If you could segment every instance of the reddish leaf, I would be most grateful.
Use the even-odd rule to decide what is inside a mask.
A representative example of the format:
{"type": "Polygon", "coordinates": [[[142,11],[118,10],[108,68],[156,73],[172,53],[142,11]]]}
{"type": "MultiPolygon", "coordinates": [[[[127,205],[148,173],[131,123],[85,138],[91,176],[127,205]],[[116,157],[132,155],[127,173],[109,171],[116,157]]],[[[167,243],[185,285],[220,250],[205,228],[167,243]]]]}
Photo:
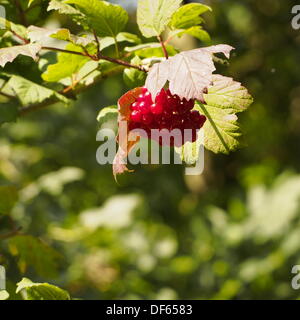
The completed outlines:
{"type": "Polygon", "coordinates": [[[118,102],[118,108],[119,114],[118,119],[119,129],[118,136],[119,148],[113,163],[113,173],[115,177],[119,174],[121,174],[127,171],[131,171],[127,167],[125,160],[128,155],[134,146],[138,143],[140,138],[136,134],[132,134],[132,132],[129,132],[128,123],[130,116],[130,108],[131,104],[135,102],[138,97],[142,92],[142,88],[136,88],[131,90],[121,97],[118,102]]]}

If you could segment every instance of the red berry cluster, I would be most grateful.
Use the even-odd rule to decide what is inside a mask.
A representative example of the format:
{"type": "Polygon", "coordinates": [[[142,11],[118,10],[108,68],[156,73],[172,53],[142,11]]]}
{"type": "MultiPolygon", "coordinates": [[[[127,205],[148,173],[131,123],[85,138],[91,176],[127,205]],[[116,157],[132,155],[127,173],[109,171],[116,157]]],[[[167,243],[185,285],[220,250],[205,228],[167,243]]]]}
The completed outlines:
{"type": "MultiPolygon", "coordinates": [[[[150,92],[144,87],[142,92],[135,102],[131,106],[131,110],[129,126],[129,130],[138,129],[144,129],[147,133],[148,137],[150,137],[151,129],[156,129],[161,130],[166,129],[169,131],[176,129],[180,130],[182,139],[178,142],[170,141],[171,145],[181,145],[188,141],[196,142],[197,136],[197,132],[204,124],[206,120],[206,117],[202,115],[197,111],[192,109],[194,108],[195,100],[189,100],[184,99],[182,100],[176,95],[172,95],[169,90],[162,89],[160,93],[156,97],[155,102],[153,102],[150,92]],[[190,129],[192,133],[191,137],[184,137],[184,129],[190,129]]],[[[162,145],[162,139],[158,142],[162,145]]]]}

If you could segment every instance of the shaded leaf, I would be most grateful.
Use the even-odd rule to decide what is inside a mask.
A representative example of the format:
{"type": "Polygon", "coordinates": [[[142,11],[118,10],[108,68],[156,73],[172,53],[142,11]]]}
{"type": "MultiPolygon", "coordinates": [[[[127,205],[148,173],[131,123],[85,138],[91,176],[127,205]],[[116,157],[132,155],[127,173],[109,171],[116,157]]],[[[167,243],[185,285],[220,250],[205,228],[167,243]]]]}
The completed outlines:
{"type": "Polygon", "coordinates": [[[16,187],[9,185],[1,185],[0,188],[0,215],[3,214],[9,214],[15,205],[18,199],[18,192],[16,187]]]}
{"type": "MultiPolygon", "coordinates": [[[[123,73],[123,77],[125,84],[131,88],[143,86],[145,82],[146,78],[146,76],[145,72],[143,72],[134,68],[126,68],[123,73]]],[[[136,65],[140,65],[142,64],[142,60],[138,57],[136,56],[131,60],[131,64],[136,65]]]]}
{"type": "Polygon", "coordinates": [[[0,106],[0,125],[7,122],[12,122],[16,121],[18,114],[18,107],[16,101],[15,102],[9,101],[11,102],[1,103],[0,106]]]}
{"type": "Polygon", "coordinates": [[[46,283],[34,283],[30,280],[26,278],[23,278],[17,285],[16,293],[21,293],[22,296],[24,300],[71,300],[70,296],[68,292],[56,286],[46,283]]]}
{"type": "Polygon", "coordinates": [[[37,238],[27,235],[18,235],[8,240],[9,249],[12,255],[18,257],[18,266],[21,272],[25,273],[30,265],[33,267],[37,273],[39,275],[43,277],[52,277],[56,276],[59,262],[60,262],[61,258],[60,254],[48,245],[37,238]]]}
{"type": "Polygon", "coordinates": [[[128,19],[128,15],[125,9],[118,5],[112,4],[105,1],[93,0],[69,0],[65,2],[69,4],[74,4],[78,6],[79,10],[86,16],[87,22],[91,30],[95,30],[98,36],[102,37],[109,36],[116,37],[125,27],[127,23],[128,19]]]}
{"type": "Polygon", "coordinates": [[[69,103],[69,100],[62,95],[52,90],[45,87],[39,85],[19,76],[12,76],[8,82],[7,86],[11,87],[16,94],[19,99],[24,106],[39,103],[44,101],[50,98],[56,98],[57,100],[67,104],[69,103]]]}
{"type": "Polygon", "coordinates": [[[212,9],[208,6],[198,3],[190,3],[179,8],[174,14],[169,24],[169,26],[173,29],[187,29],[195,26],[200,24],[204,21],[203,20],[200,16],[202,14],[208,11],[212,11],[212,9]]]}
{"type": "Polygon", "coordinates": [[[137,16],[137,20],[139,28],[144,36],[148,38],[156,36],[160,36],[161,34],[169,23],[174,12],[178,9],[182,2],[182,0],[139,0],[138,3],[137,16]]]}
{"type": "Polygon", "coordinates": [[[213,61],[213,53],[223,52],[229,59],[230,52],[233,48],[227,45],[218,45],[215,46],[182,52],[171,58],[158,64],[156,64],[151,68],[146,81],[146,87],[151,92],[152,97],[156,97],[157,93],[163,88],[167,81],[169,81],[169,88],[172,94],[177,94],[181,99],[186,98],[187,100],[194,99],[202,100],[204,91],[212,83],[212,73],[216,70],[213,61]]]}
{"type": "Polygon", "coordinates": [[[37,54],[41,49],[41,45],[37,44],[25,44],[27,45],[22,45],[4,48],[0,49],[0,66],[3,67],[5,66],[7,62],[12,62],[20,55],[28,56],[35,60],[37,58],[37,54]]]}

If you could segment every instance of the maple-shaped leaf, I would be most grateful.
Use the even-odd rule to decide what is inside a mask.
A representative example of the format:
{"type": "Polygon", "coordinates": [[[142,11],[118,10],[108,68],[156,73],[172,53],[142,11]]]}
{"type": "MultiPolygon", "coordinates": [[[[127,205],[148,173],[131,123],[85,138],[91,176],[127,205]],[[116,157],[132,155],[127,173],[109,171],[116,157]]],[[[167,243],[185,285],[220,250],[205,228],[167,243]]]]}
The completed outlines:
{"type": "Polygon", "coordinates": [[[119,174],[121,174],[127,171],[131,171],[127,167],[125,160],[128,155],[133,148],[139,141],[139,137],[135,134],[129,131],[128,124],[130,117],[130,108],[131,104],[135,102],[138,97],[142,92],[143,88],[139,87],[128,92],[119,99],[118,104],[118,113],[119,111],[118,119],[119,129],[118,136],[119,148],[117,153],[113,162],[113,173],[115,177],[119,174]]]}
{"type": "Polygon", "coordinates": [[[196,109],[202,114],[206,116],[207,120],[204,126],[204,142],[205,148],[215,153],[223,153],[227,154],[238,149],[241,145],[240,140],[241,134],[240,127],[236,113],[243,112],[252,104],[253,100],[247,89],[237,82],[230,78],[219,75],[214,75],[212,79],[212,85],[208,87],[208,93],[204,95],[205,104],[196,105],[196,109]]]}
{"type": "Polygon", "coordinates": [[[15,60],[19,55],[23,55],[28,56],[34,59],[38,58],[37,57],[37,54],[41,49],[42,48],[40,44],[28,44],[24,45],[21,45],[4,48],[0,49],[0,66],[3,67],[5,66],[7,62],[11,62],[15,60]]]}
{"type": "Polygon", "coordinates": [[[150,92],[153,98],[157,95],[159,91],[163,88],[167,81],[169,81],[169,89],[173,95],[177,94],[181,99],[186,98],[187,100],[194,99],[202,101],[205,90],[212,82],[212,74],[216,69],[213,60],[213,53],[223,53],[228,59],[232,49],[235,49],[228,45],[217,45],[214,46],[203,48],[182,52],[160,63],[154,65],[149,72],[145,85],[150,92]]]}

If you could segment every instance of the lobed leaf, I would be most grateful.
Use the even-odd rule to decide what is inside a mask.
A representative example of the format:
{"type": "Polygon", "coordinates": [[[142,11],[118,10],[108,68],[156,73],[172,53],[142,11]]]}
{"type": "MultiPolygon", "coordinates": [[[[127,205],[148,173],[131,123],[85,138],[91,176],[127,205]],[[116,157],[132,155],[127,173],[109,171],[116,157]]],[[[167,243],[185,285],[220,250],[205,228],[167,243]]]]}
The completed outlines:
{"type": "Polygon", "coordinates": [[[145,85],[154,98],[163,87],[169,80],[169,88],[172,94],[177,94],[181,99],[185,98],[188,100],[192,99],[203,100],[203,93],[212,82],[212,73],[216,70],[213,61],[213,53],[223,52],[228,59],[233,47],[226,45],[218,45],[205,48],[203,48],[182,52],[167,60],[154,65],[149,72],[145,85]]]}
{"type": "Polygon", "coordinates": [[[28,56],[35,60],[37,57],[38,52],[42,49],[40,44],[25,44],[27,45],[22,45],[4,48],[0,48],[0,66],[3,67],[9,62],[12,62],[20,55],[28,56]]]}
{"type": "Polygon", "coordinates": [[[174,13],[170,22],[169,25],[173,30],[176,29],[187,29],[203,23],[204,19],[199,16],[202,14],[208,11],[212,11],[212,9],[208,6],[198,3],[191,3],[181,7],[174,13]]]}
{"type": "Polygon", "coordinates": [[[109,36],[116,37],[125,27],[128,21],[128,15],[125,9],[118,5],[112,4],[105,1],[95,0],[69,0],[64,3],[71,4],[75,4],[84,15],[86,16],[87,22],[91,30],[95,30],[96,34],[101,37],[109,36]]]}
{"type": "Polygon", "coordinates": [[[182,0],[138,0],[137,21],[139,28],[144,36],[148,38],[156,36],[160,36],[166,27],[169,23],[175,11],[181,6],[182,0]]]}
{"type": "Polygon", "coordinates": [[[204,95],[205,102],[209,105],[215,107],[229,110],[232,113],[242,112],[246,110],[252,103],[253,99],[246,88],[241,85],[241,83],[235,81],[231,78],[220,75],[214,75],[212,80],[214,84],[208,88],[208,93],[204,95]]]}

